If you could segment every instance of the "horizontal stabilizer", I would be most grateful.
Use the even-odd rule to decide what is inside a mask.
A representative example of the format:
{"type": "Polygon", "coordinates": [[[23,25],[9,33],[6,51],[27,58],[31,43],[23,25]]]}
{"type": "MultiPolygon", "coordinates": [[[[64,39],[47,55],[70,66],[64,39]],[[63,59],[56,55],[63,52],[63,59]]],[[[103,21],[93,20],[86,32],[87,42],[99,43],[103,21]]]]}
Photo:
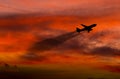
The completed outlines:
{"type": "Polygon", "coordinates": [[[76,32],[81,32],[81,29],[77,28],[76,27],[76,32]]]}

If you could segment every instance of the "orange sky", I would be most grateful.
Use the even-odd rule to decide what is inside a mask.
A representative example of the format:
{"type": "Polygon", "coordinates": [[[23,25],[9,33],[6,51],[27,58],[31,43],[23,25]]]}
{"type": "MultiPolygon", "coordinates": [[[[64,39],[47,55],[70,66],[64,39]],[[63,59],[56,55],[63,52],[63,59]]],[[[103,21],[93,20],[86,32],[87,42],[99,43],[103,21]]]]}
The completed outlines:
{"type": "MultiPolygon", "coordinates": [[[[54,60],[58,60],[59,63],[60,61],[59,60],[65,60],[69,62],[74,62],[76,58],[79,58],[76,56],[80,56],[80,60],[84,60],[84,58],[88,59],[87,58],[86,56],[105,56],[106,57],[117,55],[119,56],[120,48],[120,36],[119,38],[120,30],[120,23],[119,25],[120,17],[120,4],[119,6],[120,1],[118,0],[111,1],[107,0],[89,0],[91,1],[85,0],[50,0],[52,1],[46,0],[42,1],[42,0],[11,0],[13,1],[5,0],[1,0],[0,3],[0,16],[1,14],[0,21],[0,60],[6,62],[24,62],[22,61],[29,62],[41,62],[41,59],[50,62],[54,60]],[[38,53],[33,54],[33,52],[36,52],[36,48],[40,47],[41,45],[35,48],[34,45],[38,42],[45,44],[41,41],[46,39],[51,38],[56,41],[55,37],[60,35],[69,33],[70,32],[75,31],[75,28],[78,27],[82,28],[83,27],[79,25],[82,24],[82,23],[88,25],[95,23],[99,25],[89,34],[85,32],[84,32],[77,36],[71,39],[69,39],[62,44],[58,42],[59,46],[57,48],[50,43],[50,45],[45,45],[46,47],[49,46],[50,50],[43,48],[41,50],[37,50],[38,53]],[[32,50],[32,54],[39,57],[34,60],[28,59],[30,58],[27,59],[26,55],[29,55],[28,51],[30,51],[32,47],[33,47],[35,51],[32,50]],[[67,55],[72,58],[67,59],[60,55],[67,55]],[[43,54],[39,52],[44,51],[43,54]],[[82,53],[82,58],[81,56],[82,53]]],[[[92,57],[91,60],[95,61],[95,62],[100,60],[94,60],[97,58],[92,57]]],[[[62,36],[60,41],[64,40],[62,36]]]]}

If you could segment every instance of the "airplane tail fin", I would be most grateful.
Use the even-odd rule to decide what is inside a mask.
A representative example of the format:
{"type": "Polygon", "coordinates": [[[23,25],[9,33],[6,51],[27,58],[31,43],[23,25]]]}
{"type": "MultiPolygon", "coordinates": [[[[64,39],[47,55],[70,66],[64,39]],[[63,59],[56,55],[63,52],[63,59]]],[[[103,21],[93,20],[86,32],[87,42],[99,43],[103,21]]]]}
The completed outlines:
{"type": "Polygon", "coordinates": [[[82,30],[80,28],[76,28],[76,32],[81,32],[82,30]]]}
{"type": "Polygon", "coordinates": [[[81,25],[81,26],[86,27],[88,27],[86,25],[82,24],[81,25]]]}

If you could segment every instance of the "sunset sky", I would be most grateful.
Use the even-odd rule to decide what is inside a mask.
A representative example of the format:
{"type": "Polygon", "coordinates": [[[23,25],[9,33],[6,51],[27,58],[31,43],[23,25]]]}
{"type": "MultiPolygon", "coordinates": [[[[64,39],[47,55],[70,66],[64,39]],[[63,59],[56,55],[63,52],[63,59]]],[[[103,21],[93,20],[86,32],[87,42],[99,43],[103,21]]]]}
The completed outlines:
{"type": "Polygon", "coordinates": [[[97,63],[101,64],[100,62],[112,63],[113,64],[120,63],[119,59],[120,53],[120,0],[65,0],[0,0],[0,62],[17,63],[27,64],[44,63],[63,63],[67,62],[72,63],[97,63]],[[97,25],[91,33],[83,32],[79,34],[75,33],[76,27],[82,28],[81,24],[90,25],[94,23],[98,24],[97,25]],[[53,42],[53,41],[57,40],[57,42],[53,42]],[[86,62],[83,61],[86,60],[86,62]]]}

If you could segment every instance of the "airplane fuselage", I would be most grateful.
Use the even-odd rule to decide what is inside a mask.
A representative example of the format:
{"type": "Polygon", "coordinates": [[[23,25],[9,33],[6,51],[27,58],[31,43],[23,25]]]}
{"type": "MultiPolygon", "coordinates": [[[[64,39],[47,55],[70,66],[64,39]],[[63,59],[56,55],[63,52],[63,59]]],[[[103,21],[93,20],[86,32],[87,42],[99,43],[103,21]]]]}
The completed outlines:
{"type": "Polygon", "coordinates": [[[84,27],[82,31],[86,31],[84,30],[88,31],[92,31],[93,29],[91,27],[87,26],[85,28],[84,27]]]}
{"type": "Polygon", "coordinates": [[[86,31],[88,31],[88,33],[94,29],[91,29],[97,25],[98,24],[93,24],[89,26],[88,26],[81,24],[84,28],[81,29],[77,28],[76,29],[77,32],[86,31]]]}

